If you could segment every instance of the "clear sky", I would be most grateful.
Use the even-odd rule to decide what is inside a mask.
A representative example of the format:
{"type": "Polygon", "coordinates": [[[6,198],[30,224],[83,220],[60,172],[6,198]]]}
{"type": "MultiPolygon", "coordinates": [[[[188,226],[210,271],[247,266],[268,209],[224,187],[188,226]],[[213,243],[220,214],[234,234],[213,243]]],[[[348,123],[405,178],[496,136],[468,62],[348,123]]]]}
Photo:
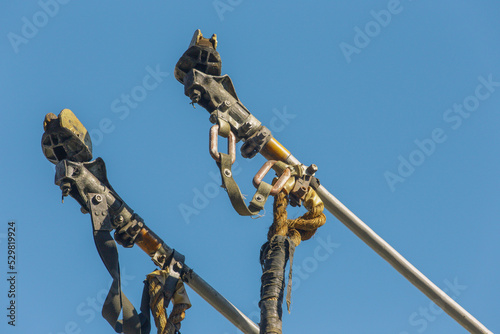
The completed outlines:
{"type": "MultiPolygon", "coordinates": [[[[93,134],[94,156],[105,159],[110,182],[120,195],[168,244],[186,255],[186,263],[246,314],[257,322],[260,281],[259,250],[272,219],[270,202],[265,217],[255,220],[236,215],[220,187],[217,168],[208,152],[208,113],[200,107],[193,109],[173,75],[174,66],[187,47],[196,28],[207,36],[217,33],[223,73],[230,75],[241,100],[299,160],[306,164],[317,163],[322,184],[441,288],[446,291],[493,332],[500,332],[500,268],[500,176],[499,144],[500,100],[500,4],[496,1],[427,1],[423,0],[331,1],[97,1],[43,0],[39,1],[3,1],[0,5],[1,138],[0,247],[0,333],[110,333],[114,332],[100,315],[100,305],[111,281],[94,247],[90,219],[70,197],[61,205],[61,192],[54,184],[54,166],[43,157],[40,144],[44,114],[70,108],[93,134]],[[17,327],[7,326],[7,224],[10,219],[17,224],[17,327]],[[156,78],[148,81],[150,89],[144,89],[144,77],[156,78]]],[[[296,249],[292,314],[284,314],[283,333],[371,333],[398,334],[466,333],[447,315],[435,308],[427,298],[329,213],[326,225],[296,249]]],[[[237,330],[188,287],[193,307],[188,310],[182,333],[237,334],[237,330]]],[[[141,250],[119,248],[126,295],[138,306],[144,277],[155,267],[141,250]]],[[[238,154],[239,171],[236,177],[246,195],[254,192],[250,179],[265,160],[260,157],[247,161],[238,154]]],[[[292,209],[289,216],[298,217],[304,209],[292,209]]]]}

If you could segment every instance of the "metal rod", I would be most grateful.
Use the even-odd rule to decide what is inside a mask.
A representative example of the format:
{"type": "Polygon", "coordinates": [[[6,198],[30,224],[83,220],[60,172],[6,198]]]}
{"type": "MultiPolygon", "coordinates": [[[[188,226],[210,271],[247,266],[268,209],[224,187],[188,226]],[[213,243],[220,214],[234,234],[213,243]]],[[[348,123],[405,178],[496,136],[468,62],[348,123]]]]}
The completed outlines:
{"type": "Polygon", "coordinates": [[[219,293],[198,275],[186,266],[184,267],[188,273],[183,281],[187,284],[199,295],[234,325],[243,332],[247,334],[259,334],[259,327],[250,319],[240,311],[231,303],[219,293]]]}
{"type": "Polygon", "coordinates": [[[400,273],[435,303],[467,330],[472,333],[490,334],[491,332],[480,322],[469,313],[454,300],[438,287],[369,227],[322,186],[316,191],[324,203],[327,209],[362,240],[395,268],[400,273]]]}
{"type": "MultiPolygon", "coordinates": [[[[259,334],[259,327],[250,319],[231,303],[190,268],[184,264],[182,280],[194,290],[199,295],[227,319],[239,329],[246,334],[259,334]]],[[[171,254],[172,250],[168,245],[147,226],[144,224],[143,228],[140,230],[135,243],[152,258],[157,251],[161,250],[166,254],[171,254]]]]}
{"type": "MultiPolygon", "coordinates": [[[[471,333],[484,334],[493,334],[484,325],[475,318],[424,275],[399,253],[352,212],[335,197],[322,185],[316,190],[324,204],[326,209],[330,212],[361,239],[365,243],[375,251],[409,281],[462,326],[471,333]]],[[[281,155],[287,150],[280,143],[274,140],[272,148],[267,147],[265,157],[281,155]],[[276,153],[274,148],[279,149],[276,153]]],[[[289,164],[299,164],[299,162],[291,153],[284,161],[289,164]]]]}

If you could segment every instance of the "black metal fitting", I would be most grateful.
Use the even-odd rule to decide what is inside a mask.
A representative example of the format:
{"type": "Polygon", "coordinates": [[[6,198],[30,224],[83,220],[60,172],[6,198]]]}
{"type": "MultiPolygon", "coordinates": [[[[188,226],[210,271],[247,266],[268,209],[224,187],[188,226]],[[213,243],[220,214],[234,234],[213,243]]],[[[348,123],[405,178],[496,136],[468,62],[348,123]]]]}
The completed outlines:
{"type": "Polygon", "coordinates": [[[208,111],[211,115],[216,115],[211,118],[211,122],[215,122],[220,118],[227,122],[236,136],[238,140],[241,139],[245,141],[254,135],[262,127],[261,122],[257,120],[239,100],[232,82],[228,75],[220,76],[209,75],[196,69],[193,69],[185,75],[183,80],[184,86],[184,93],[191,99],[192,103],[197,103],[208,111]]]}
{"type": "Polygon", "coordinates": [[[174,75],[179,82],[183,83],[186,74],[193,69],[196,69],[204,73],[217,76],[221,74],[221,58],[219,54],[216,50],[217,42],[216,36],[214,35],[209,39],[204,38],[201,31],[197,30],[194,35],[189,47],[176,64],[174,75]]]}
{"type": "Polygon", "coordinates": [[[297,178],[294,187],[290,193],[289,196],[290,201],[290,205],[294,207],[301,206],[303,201],[305,200],[305,196],[307,193],[308,189],[312,184],[313,180],[319,186],[319,181],[314,177],[314,173],[318,171],[318,168],[315,164],[311,164],[305,171],[306,172],[297,178]]]}
{"type": "Polygon", "coordinates": [[[271,140],[272,136],[271,132],[266,126],[262,126],[256,133],[246,140],[244,144],[241,147],[241,153],[244,158],[253,158],[256,154],[260,152],[265,145],[271,140]]]}
{"type": "Polygon", "coordinates": [[[144,223],[141,217],[134,213],[131,220],[127,223],[125,223],[123,217],[120,215],[115,217],[114,222],[116,224],[122,224],[115,227],[114,238],[117,243],[125,248],[129,248],[133,247],[136,238],[140,230],[144,227],[144,223]]]}

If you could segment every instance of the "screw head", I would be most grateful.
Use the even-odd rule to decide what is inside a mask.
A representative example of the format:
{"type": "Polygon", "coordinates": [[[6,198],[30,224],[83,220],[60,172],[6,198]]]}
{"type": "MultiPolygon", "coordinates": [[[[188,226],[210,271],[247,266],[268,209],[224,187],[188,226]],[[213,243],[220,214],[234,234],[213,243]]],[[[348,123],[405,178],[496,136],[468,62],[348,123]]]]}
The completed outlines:
{"type": "Polygon", "coordinates": [[[217,115],[213,114],[211,114],[209,118],[209,120],[212,124],[216,124],[217,122],[217,115]]]}
{"type": "Polygon", "coordinates": [[[306,170],[307,173],[312,175],[313,174],[318,171],[318,169],[317,165],[313,164],[311,164],[306,170]]]}
{"type": "Polygon", "coordinates": [[[199,90],[195,89],[194,89],[189,96],[192,101],[192,103],[198,103],[200,101],[201,97],[201,92],[199,90]]]}
{"type": "Polygon", "coordinates": [[[230,101],[225,100],[225,101],[220,104],[218,108],[220,110],[223,112],[227,111],[231,105],[230,101]]]}
{"type": "Polygon", "coordinates": [[[103,199],[101,195],[100,194],[96,194],[94,198],[97,203],[101,203],[103,199]]]}
{"type": "Polygon", "coordinates": [[[231,177],[232,175],[231,171],[228,169],[224,169],[224,170],[223,172],[226,177],[231,177]]]}

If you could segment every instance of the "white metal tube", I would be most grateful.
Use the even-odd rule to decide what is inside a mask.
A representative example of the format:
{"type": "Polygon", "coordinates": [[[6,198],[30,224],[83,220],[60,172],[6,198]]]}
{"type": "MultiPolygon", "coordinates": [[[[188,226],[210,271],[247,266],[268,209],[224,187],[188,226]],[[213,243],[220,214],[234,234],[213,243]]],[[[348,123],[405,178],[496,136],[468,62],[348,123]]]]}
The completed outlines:
{"type": "MultiPolygon", "coordinates": [[[[424,275],[399,253],[345,206],[322,185],[316,190],[324,204],[326,209],[330,212],[360,238],[364,242],[388,262],[400,273],[422,292],[462,326],[471,333],[484,334],[493,334],[484,325],[475,318],[424,275]]],[[[285,161],[290,164],[299,164],[299,161],[291,154],[285,161]]]]}
{"type": "Polygon", "coordinates": [[[184,282],[189,285],[192,289],[227,319],[245,334],[259,334],[259,327],[250,319],[225,298],[217,291],[198,275],[186,266],[186,271],[188,272],[185,277],[183,277],[184,282]]]}
{"type": "Polygon", "coordinates": [[[489,334],[493,333],[469,313],[454,300],[438,287],[376,233],[322,186],[317,189],[318,194],[324,203],[326,209],[330,212],[353,232],[362,240],[395,268],[400,273],[435,303],[467,330],[472,333],[489,334]]]}

